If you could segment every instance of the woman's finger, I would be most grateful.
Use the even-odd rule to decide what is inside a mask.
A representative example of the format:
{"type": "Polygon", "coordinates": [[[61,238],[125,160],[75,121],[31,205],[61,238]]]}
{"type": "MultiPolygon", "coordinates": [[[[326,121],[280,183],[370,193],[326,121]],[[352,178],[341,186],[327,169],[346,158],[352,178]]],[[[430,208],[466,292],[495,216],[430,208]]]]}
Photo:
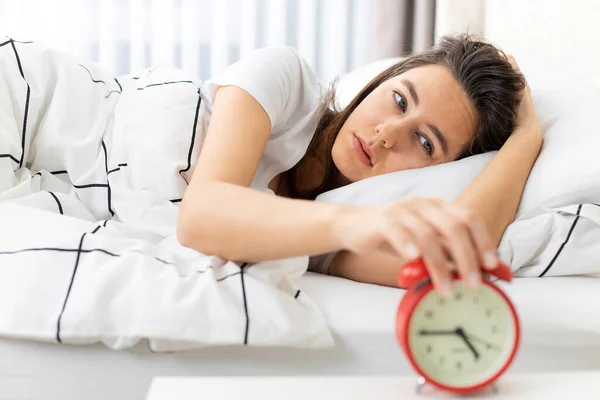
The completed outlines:
{"type": "Polygon", "coordinates": [[[448,210],[462,220],[466,224],[470,227],[469,231],[473,240],[476,245],[481,265],[486,269],[493,269],[497,267],[499,260],[496,254],[496,250],[492,240],[489,234],[485,228],[481,220],[473,216],[471,212],[455,205],[448,205],[448,210]]]}
{"type": "Polygon", "coordinates": [[[514,57],[511,55],[506,55],[507,60],[511,65],[515,71],[520,72],[520,68],[514,57]]]}
{"type": "Polygon", "coordinates": [[[428,270],[434,286],[442,295],[449,295],[451,291],[450,271],[451,267],[447,259],[441,246],[440,238],[427,222],[422,219],[419,215],[406,208],[396,213],[395,217],[398,225],[400,225],[409,232],[410,237],[414,238],[415,244],[418,248],[428,270]]]}
{"type": "Polygon", "coordinates": [[[469,232],[469,227],[460,219],[446,209],[445,202],[439,200],[423,201],[415,211],[435,229],[439,235],[445,238],[451,256],[457,266],[460,276],[468,287],[475,287],[479,284],[481,277],[479,259],[476,247],[469,232]]]}
{"type": "Polygon", "coordinates": [[[410,261],[418,258],[422,254],[416,243],[415,239],[408,230],[401,225],[396,223],[391,223],[385,235],[387,244],[387,249],[382,249],[385,251],[391,249],[392,254],[401,256],[410,261]]]}

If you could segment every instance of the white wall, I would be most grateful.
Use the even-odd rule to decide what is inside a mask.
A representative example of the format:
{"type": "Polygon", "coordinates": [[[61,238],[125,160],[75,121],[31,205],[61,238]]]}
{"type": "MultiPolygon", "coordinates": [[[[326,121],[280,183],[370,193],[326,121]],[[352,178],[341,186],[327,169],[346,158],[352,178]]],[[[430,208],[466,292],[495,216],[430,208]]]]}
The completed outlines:
{"type": "Polygon", "coordinates": [[[494,42],[513,55],[526,74],[534,75],[540,73],[562,75],[567,78],[574,78],[600,88],[600,1],[594,0],[487,0],[485,8],[485,36],[489,41],[494,42]]]}
{"type": "Polygon", "coordinates": [[[436,6],[435,29],[435,43],[442,36],[446,34],[453,34],[465,32],[479,35],[483,34],[484,28],[484,10],[485,0],[436,0],[436,6]]]}
{"type": "Polygon", "coordinates": [[[474,33],[482,33],[486,39],[514,56],[523,71],[528,78],[539,76],[555,76],[569,80],[576,80],[600,88],[600,1],[594,0],[438,0],[436,12],[436,39],[443,34],[461,32],[467,30],[474,33]]]}

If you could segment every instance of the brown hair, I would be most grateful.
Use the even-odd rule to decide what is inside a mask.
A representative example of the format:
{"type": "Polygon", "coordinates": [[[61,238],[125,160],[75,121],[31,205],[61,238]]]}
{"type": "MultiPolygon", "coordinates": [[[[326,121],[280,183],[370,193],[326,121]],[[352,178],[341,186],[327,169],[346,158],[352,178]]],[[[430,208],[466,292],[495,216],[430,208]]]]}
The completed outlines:
{"type": "Polygon", "coordinates": [[[445,36],[432,48],[422,53],[410,56],[386,69],[368,83],[342,111],[338,110],[335,103],[335,80],[322,103],[322,115],[305,157],[318,157],[317,149],[321,146],[326,146],[325,159],[316,161],[323,164],[322,176],[318,178],[319,184],[306,185],[302,186],[308,172],[300,167],[301,162],[286,172],[284,177],[289,197],[304,199],[313,199],[319,194],[334,188],[339,172],[332,160],[331,149],[342,126],[353,111],[371,92],[383,82],[416,67],[433,64],[446,66],[464,89],[478,113],[478,126],[475,134],[458,158],[462,158],[490,151],[499,150],[514,130],[518,107],[526,81],[522,74],[516,72],[506,58],[505,54],[494,46],[467,34],[455,36],[445,36]]]}

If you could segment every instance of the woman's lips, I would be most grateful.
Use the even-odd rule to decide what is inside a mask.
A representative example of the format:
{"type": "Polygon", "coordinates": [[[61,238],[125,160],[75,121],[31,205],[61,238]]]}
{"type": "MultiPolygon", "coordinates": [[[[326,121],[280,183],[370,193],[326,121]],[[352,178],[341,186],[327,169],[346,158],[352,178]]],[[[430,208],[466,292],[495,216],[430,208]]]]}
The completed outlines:
{"type": "Polygon", "coordinates": [[[354,149],[356,152],[360,161],[364,164],[368,166],[372,166],[371,160],[370,159],[368,155],[363,148],[363,147],[359,138],[354,134],[353,135],[353,145],[354,149]]]}

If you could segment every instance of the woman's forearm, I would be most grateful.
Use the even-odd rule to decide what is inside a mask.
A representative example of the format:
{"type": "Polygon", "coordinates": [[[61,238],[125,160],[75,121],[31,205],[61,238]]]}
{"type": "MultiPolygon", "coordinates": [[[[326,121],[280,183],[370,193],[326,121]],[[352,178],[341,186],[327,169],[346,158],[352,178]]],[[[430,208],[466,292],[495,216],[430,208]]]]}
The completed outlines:
{"type": "Polygon", "coordinates": [[[539,126],[535,123],[527,126],[518,127],[488,165],[481,171],[470,185],[455,199],[454,204],[467,207],[476,215],[481,218],[487,228],[495,245],[498,245],[507,226],[514,220],[527,179],[541,149],[543,141],[539,126]]]}
{"type": "Polygon", "coordinates": [[[360,282],[392,287],[398,287],[398,272],[401,266],[405,264],[408,260],[401,256],[380,252],[374,252],[369,254],[363,255],[356,254],[346,250],[342,250],[336,254],[331,263],[328,270],[328,274],[360,282]]]}
{"type": "Polygon", "coordinates": [[[188,191],[196,189],[197,193],[187,193],[180,207],[178,225],[178,239],[182,244],[207,254],[215,255],[228,260],[253,262],[305,255],[314,255],[339,250],[339,244],[334,232],[334,225],[341,213],[352,210],[354,206],[349,206],[278,197],[237,185],[221,182],[205,182],[200,186],[188,187],[188,191]]]}

